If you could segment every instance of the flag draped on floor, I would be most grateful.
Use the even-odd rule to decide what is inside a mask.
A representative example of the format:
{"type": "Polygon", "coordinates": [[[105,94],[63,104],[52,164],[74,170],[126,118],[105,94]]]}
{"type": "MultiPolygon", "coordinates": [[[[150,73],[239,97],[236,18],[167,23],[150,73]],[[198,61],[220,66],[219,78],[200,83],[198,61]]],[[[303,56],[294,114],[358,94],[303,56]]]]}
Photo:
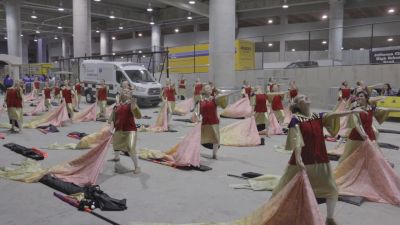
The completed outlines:
{"type": "Polygon", "coordinates": [[[64,122],[70,121],[66,107],[64,102],[51,111],[43,115],[33,119],[25,124],[24,125],[25,128],[35,128],[39,126],[48,125],[52,124],[54,126],[58,127],[62,126],[64,122]]]}
{"type": "Polygon", "coordinates": [[[185,115],[189,113],[194,107],[194,101],[193,97],[186,100],[180,102],[176,104],[173,114],[178,115],[185,115]]]}
{"type": "Polygon", "coordinates": [[[242,147],[249,146],[256,146],[261,144],[261,140],[258,132],[257,127],[254,116],[253,116],[237,122],[236,122],[224,127],[220,131],[221,145],[234,146],[242,147]]]}
{"type": "Polygon", "coordinates": [[[222,117],[233,118],[243,118],[251,116],[252,110],[252,108],[250,104],[250,100],[246,97],[240,99],[239,100],[232,104],[227,106],[221,114],[222,117]]]}
{"type": "Polygon", "coordinates": [[[371,140],[366,140],[349,156],[335,168],[335,176],[340,195],[360,196],[365,198],[369,201],[383,203],[387,203],[400,206],[400,178],[389,164],[384,158],[377,144],[370,141],[371,140]]]}
{"type": "Polygon", "coordinates": [[[73,122],[83,122],[96,121],[96,110],[97,108],[95,103],[92,104],[84,110],[74,115],[73,122]]]}
{"type": "Polygon", "coordinates": [[[82,186],[95,184],[98,176],[104,163],[107,151],[112,139],[111,133],[109,132],[108,136],[99,144],[86,153],[75,159],[49,168],[42,168],[38,162],[28,159],[23,162],[20,167],[14,168],[4,167],[0,168],[0,177],[8,179],[30,183],[37,182],[46,174],[50,174],[66,182],[70,182],[82,186]]]}
{"type": "Polygon", "coordinates": [[[35,116],[45,111],[46,109],[45,104],[45,100],[46,99],[42,98],[40,99],[39,100],[37,106],[32,110],[29,112],[25,114],[28,116],[35,116]]]}
{"type": "Polygon", "coordinates": [[[182,141],[167,151],[163,152],[157,150],[141,149],[139,153],[139,158],[147,160],[159,160],[163,164],[170,166],[175,166],[186,167],[190,166],[199,167],[200,165],[200,151],[201,127],[201,123],[198,123],[184,138],[182,141]]]}

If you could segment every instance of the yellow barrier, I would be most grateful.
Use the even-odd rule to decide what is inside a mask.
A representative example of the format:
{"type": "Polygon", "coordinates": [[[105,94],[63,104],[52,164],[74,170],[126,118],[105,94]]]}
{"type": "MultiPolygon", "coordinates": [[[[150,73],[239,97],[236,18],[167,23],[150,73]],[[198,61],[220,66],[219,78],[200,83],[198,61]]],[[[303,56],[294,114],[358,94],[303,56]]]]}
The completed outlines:
{"type": "MultiPolygon", "coordinates": [[[[377,105],[378,107],[393,108],[400,108],[400,97],[394,96],[389,96],[385,98],[384,101],[378,102],[377,105]]],[[[391,112],[389,115],[389,117],[395,117],[400,118],[400,112],[391,112]]]]}

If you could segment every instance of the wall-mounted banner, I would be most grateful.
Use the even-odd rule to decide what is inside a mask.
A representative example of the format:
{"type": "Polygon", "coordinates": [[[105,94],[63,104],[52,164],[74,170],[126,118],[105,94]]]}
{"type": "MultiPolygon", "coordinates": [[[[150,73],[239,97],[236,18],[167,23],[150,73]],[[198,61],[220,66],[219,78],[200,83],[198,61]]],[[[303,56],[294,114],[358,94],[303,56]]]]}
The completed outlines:
{"type": "Polygon", "coordinates": [[[370,52],[370,63],[373,64],[389,64],[400,63],[400,49],[397,49],[393,50],[375,51],[370,52]]]}

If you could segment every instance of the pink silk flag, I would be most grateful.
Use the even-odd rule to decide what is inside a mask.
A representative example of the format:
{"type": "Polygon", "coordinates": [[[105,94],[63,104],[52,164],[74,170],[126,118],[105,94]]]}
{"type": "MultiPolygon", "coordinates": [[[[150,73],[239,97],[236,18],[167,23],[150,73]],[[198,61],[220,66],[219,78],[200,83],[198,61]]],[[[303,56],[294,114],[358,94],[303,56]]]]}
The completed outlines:
{"type": "Polygon", "coordinates": [[[239,100],[232,104],[227,106],[221,114],[221,116],[229,118],[245,118],[251,116],[252,111],[252,107],[251,107],[249,98],[245,97],[240,99],[239,100]]]}
{"type": "Polygon", "coordinates": [[[45,103],[45,102],[44,98],[40,98],[42,99],[39,99],[38,105],[31,111],[25,114],[28,116],[34,116],[39,114],[46,110],[45,103]]]}
{"type": "Polygon", "coordinates": [[[258,132],[257,127],[254,116],[236,122],[224,127],[220,131],[221,143],[222,145],[233,146],[243,147],[256,146],[261,144],[260,136],[258,132]]]}
{"type": "Polygon", "coordinates": [[[369,140],[366,140],[347,158],[338,165],[335,169],[336,182],[339,190],[339,194],[344,195],[357,196],[361,196],[372,202],[387,203],[400,206],[400,178],[389,164],[384,158],[378,146],[369,140]]]}
{"type": "Polygon", "coordinates": [[[112,135],[109,131],[108,136],[103,139],[103,141],[93,148],[86,153],[79,157],[66,163],[53,167],[50,171],[54,176],[63,180],[64,181],[73,183],[81,186],[88,185],[92,185],[96,183],[98,176],[102,169],[109,146],[112,140],[112,135]]]}
{"type": "Polygon", "coordinates": [[[94,103],[92,104],[84,110],[74,115],[73,122],[83,122],[96,121],[96,112],[97,106],[96,108],[96,103],[94,103]]]}

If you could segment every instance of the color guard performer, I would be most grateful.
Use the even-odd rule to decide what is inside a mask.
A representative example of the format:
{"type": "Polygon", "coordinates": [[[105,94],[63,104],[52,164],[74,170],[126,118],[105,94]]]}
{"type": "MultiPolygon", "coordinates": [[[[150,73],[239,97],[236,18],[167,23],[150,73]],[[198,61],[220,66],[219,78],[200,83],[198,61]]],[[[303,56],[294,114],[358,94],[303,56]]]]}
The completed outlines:
{"type": "Polygon", "coordinates": [[[186,81],[187,80],[183,79],[183,75],[179,81],[178,90],[178,96],[180,99],[181,100],[185,100],[186,96],[186,81]]]}
{"type": "Polygon", "coordinates": [[[46,111],[49,111],[51,106],[51,88],[49,87],[49,83],[47,82],[46,81],[45,86],[43,90],[43,94],[45,103],[46,111]]]}
{"type": "Polygon", "coordinates": [[[83,86],[82,88],[81,84],[77,78],[76,83],[74,88],[75,90],[75,94],[76,92],[77,98],[76,109],[79,109],[80,107],[81,98],[83,86]]]}
{"type": "Polygon", "coordinates": [[[105,80],[101,80],[100,84],[96,91],[96,95],[97,103],[100,109],[99,116],[99,118],[105,118],[106,114],[107,99],[108,93],[108,88],[105,84],[105,80]]]}
{"type": "Polygon", "coordinates": [[[119,103],[114,109],[109,119],[109,123],[113,124],[115,131],[113,137],[114,159],[110,160],[116,162],[115,167],[115,171],[118,173],[124,173],[129,171],[124,170],[120,162],[120,151],[127,152],[131,158],[134,164],[134,168],[133,173],[136,174],[140,173],[140,168],[138,164],[136,149],[137,134],[137,130],[135,122],[135,118],[140,119],[141,115],[140,111],[136,103],[136,99],[130,94],[126,94],[122,93],[120,100],[126,100],[119,103]]]}
{"type": "Polygon", "coordinates": [[[22,130],[23,114],[23,95],[24,97],[22,86],[23,85],[22,81],[18,80],[14,81],[14,86],[7,89],[6,94],[4,100],[5,104],[7,107],[8,114],[11,126],[12,126],[10,131],[13,133],[18,133],[22,130]]]}
{"type": "Polygon", "coordinates": [[[66,106],[68,113],[69,118],[72,119],[74,115],[73,101],[73,98],[76,98],[76,94],[75,94],[73,89],[69,86],[69,80],[65,80],[64,82],[64,86],[62,88],[61,93],[62,97],[66,104],[66,106]]]}

